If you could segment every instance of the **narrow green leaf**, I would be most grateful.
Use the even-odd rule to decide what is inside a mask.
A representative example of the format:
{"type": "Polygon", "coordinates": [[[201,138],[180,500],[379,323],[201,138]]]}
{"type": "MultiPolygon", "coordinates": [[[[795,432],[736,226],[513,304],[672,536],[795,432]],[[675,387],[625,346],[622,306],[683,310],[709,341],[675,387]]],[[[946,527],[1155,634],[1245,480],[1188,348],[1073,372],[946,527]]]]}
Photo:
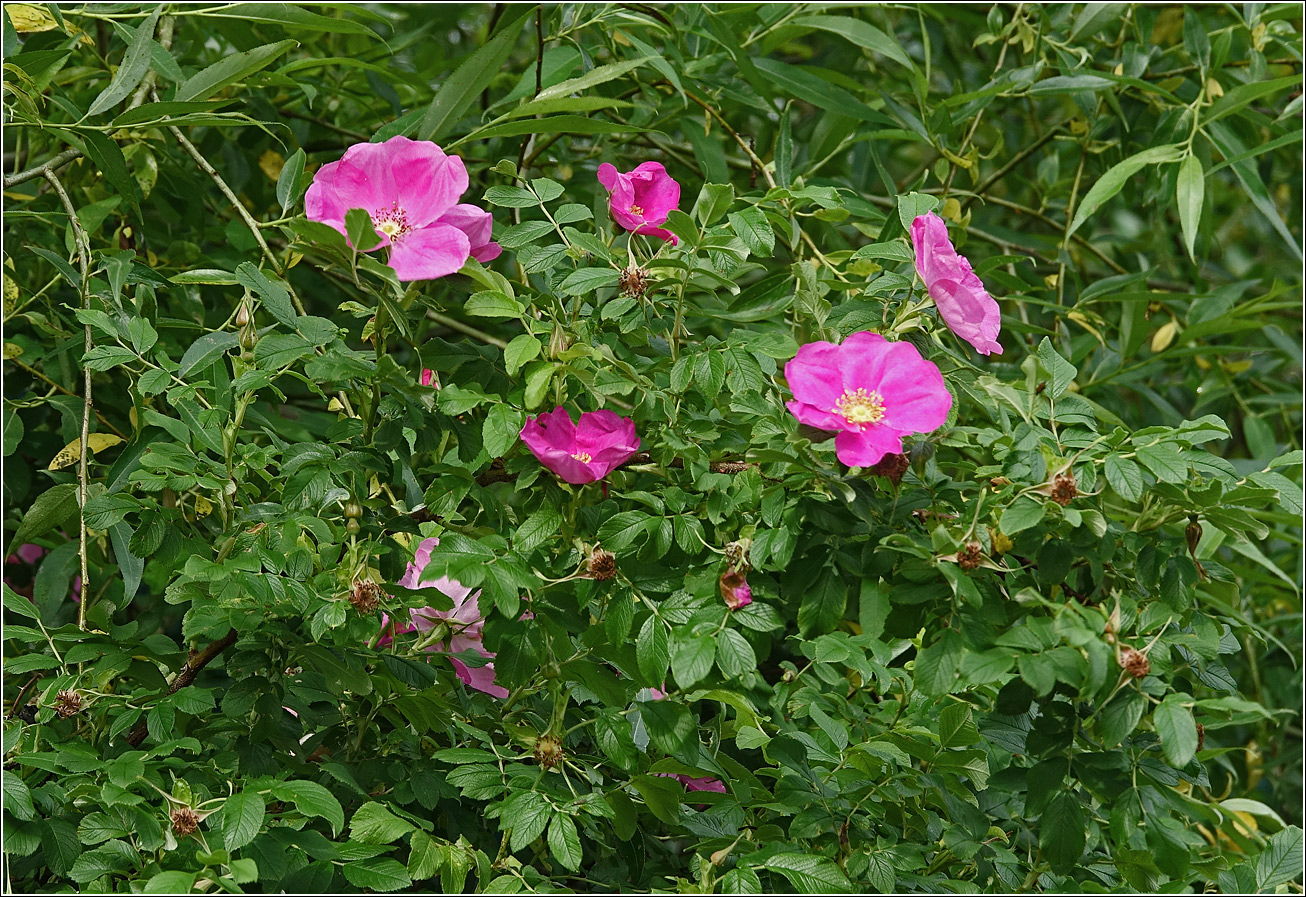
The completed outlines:
{"type": "Polygon", "coordinates": [[[1144,150],[1127,158],[1108,169],[1083,198],[1078,207],[1066,236],[1070,236],[1107,201],[1119,193],[1129,178],[1146,166],[1177,161],[1181,155],[1181,148],[1176,145],[1163,145],[1144,150]]]}
{"type": "Polygon", "coordinates": [[[417,132],[419,139],[439,141],[476,99],[500,70],[510,54],[521,31],[521,26],[536,10],[528,5],[524,10],[519,7],[516,15],[510,20],[483,46],[467,57],[443,83],[423,115],[417,132]]]}
{"type": "Polygon", "coordinates": [[[295,40],[282,40],[226,57],[202,70],[178,86],[174,100],[183,102],[207,99],[226,87],[263,69],[281,55],[293,47],[300,46],[295,40]]]}
{"type": "Polygon", "coordinates": [[[98,115],[125,99],[142,81],[149,69],[150,59],[150,47],[156,23],[165,6],[161,4],[154,8],[148,17],[138,26],[110,83],[93,101],[88,111],[88,115],[98,115]]]}
{"type": "Polygon", "coordinates": [[[1194,258],[1194,245],[1199,228],[1204,197],[1205,181],[1202,163],[1196,154],[1191,154],[1180,165],[1177,180],[1177,200],[1180,220],[1186,248],[1190,258],[1194,258]]]}

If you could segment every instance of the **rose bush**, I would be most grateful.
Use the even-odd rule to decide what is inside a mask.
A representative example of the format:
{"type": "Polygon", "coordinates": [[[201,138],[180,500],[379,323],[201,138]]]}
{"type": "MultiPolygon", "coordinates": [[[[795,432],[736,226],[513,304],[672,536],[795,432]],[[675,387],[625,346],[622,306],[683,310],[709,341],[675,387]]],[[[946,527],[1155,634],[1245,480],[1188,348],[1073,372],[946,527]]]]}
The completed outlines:
{"type": "Polygon", "coordinates": [[[1297,6],[1012,5],[845,9],[798,6],[5,5],[4,864],[14,891],[381,891],[1270,891],[1301,887],[1301,21],[1297,6]]]}

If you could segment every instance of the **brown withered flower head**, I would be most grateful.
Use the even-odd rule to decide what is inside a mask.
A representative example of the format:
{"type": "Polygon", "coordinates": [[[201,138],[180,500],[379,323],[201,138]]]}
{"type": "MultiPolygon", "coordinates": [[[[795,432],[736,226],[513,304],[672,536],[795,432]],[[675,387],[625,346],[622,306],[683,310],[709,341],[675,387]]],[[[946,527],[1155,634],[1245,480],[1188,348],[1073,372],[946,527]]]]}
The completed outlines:
{"type": "Polygon", "coordinates": [[[614,578],[617,571],[615,555],[596,545],[591,552],[588,562],[588,570],[593,579],[597,581],[606,581],[614,578]]]}
{"type": "Polygon", "coordinates": [[[1120,666],[1128,673],[1136,679],[1142,679],[1150,673],[1150,662],[1146,654],[1131,647],[1125,647],[1120,650],[1119,659],[1120,666]]]}
{"type": "Polygon", "coordinates": [[[1074,477],[1068,473],[1060,473],[1055,476],[1051,488],[1050,497],[1062,507],[1069,505],[1079,494],[1074,477]]]}
{"type": "Polygon", "coordinates": [[[182,838],[195,832],[199,826],[200,818],[190,806],[182,806],[172,812],[171,817],[174,832],[182,838]]]}
{"type": "Polygon", "coordinates": [[[650,279],[647,270],[632,264],[620,272],[618,284],[622,294],[636,298],[642,298],[648,290],[650,279]]]}
{"type": "Polygon", "coordinates": [[[82,698],[76,690],[63,690],[58,693],[55,704],[55,711],[58,716],[65,719],[75,715],[82,709],[82,698]]]}
{"type": "Polygon", "coordinates": [[[370,614],[378,608],[384,592],[378,584],[369,580],[355,580],[349,596],[349,601],[360,614],[370,614]]]}
{"type": "Polygon", "coordinates": [[[555,736],[547,734],[539,737],[536,741],[534,752],[534,757],[541,767],[548,769],[554,768],[562,762],[564,755],[564,750],[561,741],[555,736]]]}
{"type": "Polygon", "coordinates": [[[877,475],[886,477],[894,486],[898,486],[910,466],[910,462],[906,455],[901,453],[890,453],[884,455],[881,460],[871,467],[871,472],[877,475]]]}
{"type": "Polygon", "coordinates": [[[982,545],[977,541],[969,541],[957,554],[957,562],[959,567],[965,571],[971,571],[979,567],[982,559],[982,545]]]}

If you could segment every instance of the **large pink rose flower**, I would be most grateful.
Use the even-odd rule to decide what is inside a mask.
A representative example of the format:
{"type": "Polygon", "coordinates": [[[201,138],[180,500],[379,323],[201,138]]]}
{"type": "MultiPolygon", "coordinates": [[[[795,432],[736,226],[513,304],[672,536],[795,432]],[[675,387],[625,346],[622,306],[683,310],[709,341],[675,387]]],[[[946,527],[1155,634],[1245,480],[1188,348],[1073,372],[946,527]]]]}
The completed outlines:
{"type": "Polygon", "coordinates": [[[469,184],[464,162],[457,156],[446,155],[437,144],[396,136],[382,143],[364,143],[351,146],[340,160],[323,166],[317,171],[304,199],[307,218],[328,224],[346,236],[345,215],[351,209],[365,209],[381,239],[377,245],[360,249],[367,252],[389,246],[388,263],[400,281],[426,280],[445,276],[461,269],[470,256],[485,263],[500,255],[501,247],[491,240],[492,219],[489,213],[473,205],[457,203],[469,184]]]}
{"type": "MultiPolygon", "coordinates": [[[[432,549],[440,543],[433,537],[422,541],[416,550],[414,562],[408,564],[406,572],[397,584],[415,590],[434,588],[453,599],[453,607],[447,610],[439,610],[433,607],[414,608],[410,612],[411,623],[386,633],[381,642],[386,643],[397,633],[417,630],[426,634],[442,623],[450,629],[449,642],[436,642],[427,650],[452,655],[472,651],[491,661],[496,655],[484,648],[482,642],[484,616],[479,610],[478,599],[481,593],[447,577],[420,580],[422,571],[429,562],[432,549]]],[[[468,686],[498,698],[507,698],[509,691],[496,683],[493,662],[473,669],[454,656],[449,656],[457,676],[468,686]]],[[[383,629],[391,625],[388,620],[383,620],[383,629]]]]}
{"type": "Polygon", "coordinates": [[[670,211],[678,207],[681,186],[666,171],[661,162],[649,161],[641,164],[628,173],[620,173],[611,163],[602,163],[597,172],[598,180],[610,193],[610,210],[614,219],[621,227],[639,234],[658,237],[676,244],[678,238],[658,225],[665,223],[670,211]]]}
{"type": "Polygon", "coordinates": [[[1003,353],[996,339],[1001,327],[1000,309],[973,272],[967,259],[956,252],[949,238],[946,225],[938,215],[931,212],[914,219],[910,233],[916,256],[916,268],[945,323],[954,334],[969,343],[981,354],[1003,353]]]}
{"type": "Polygon", "coordinates": [[[867,467],[876,464],[885,454],[902,452],[902,435],[932,431],[945,422],[953,400],[936,365],[922,357],[914,346],[906,342],[889,342],[877,333],[864,331],[850,335],[840,345],[822,341],[807,344],[785,365],[785,374],[795,398],[786,405],[800,422],[825,430],[837,430],[836,451],[839,460],[849,466],[867,467]]]}
{"type": "Polygon", "coordinates": [[[547,468],[569,483],[582,484],[600,480],[635,454],[640,446],[634,422],[605,409],[581,414],[574,424],[567,410],[560,406],[550,413],[544,413],[533,419],[528,419],[520,434],[529,449],[547,468]]]}

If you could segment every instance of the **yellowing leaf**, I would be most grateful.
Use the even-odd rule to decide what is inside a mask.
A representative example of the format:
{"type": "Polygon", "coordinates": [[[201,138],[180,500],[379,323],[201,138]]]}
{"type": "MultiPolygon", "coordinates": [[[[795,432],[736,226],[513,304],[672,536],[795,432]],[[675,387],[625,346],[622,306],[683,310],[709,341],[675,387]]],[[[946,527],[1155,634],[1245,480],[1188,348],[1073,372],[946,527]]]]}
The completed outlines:
{"type": "Polygon", "coordinates": [[[954,222],[959,221],[961,214],[961,207],[959,201],[954,198],[949,198],[943,204],[940,210],[940,215],[945,218],[954,222]]]}
{"type": "Polygon", "coordinates": [[[1153,336],[1151,342],[1151,350],[1155,353],[1160,353],[1170,346],[1178,332],[1178,324],[1173,319],[1159,328],[1153,336]]]}
{"type": "Polygon", "coordinates": [[[272,149],[268,149],[259,157],[258,164],[261,171],[273,182],[277,181],[284,165],[284,159],[279,153],[272,149]]]}
{"type": "Polygon", "coordinates": [[[374,498],[381,494],[382,488],[377,476],[373,475],[369,482],[369,498],[374,498]]]}
{"type": "Polygon", "coordinates": [[[1078,311],[1070,311],[1066,317],[1078,324],[1090,333],[1105,347],[1105,342],[1104,338],[1098,329],[1092,325],[1086,315],[1078,311]]]}
{"type": "Polygon", "coordinates": [[[18,344],[6,341],[3,345],[3,360],[10,360],[18,357],[22,355],[24,350],[18,344]]]}
{"type": "Polygon", "coordinates": [[[6,11],[16,31],[20,33],[42,32],[52,30],[58,27],[57,21],[47,10],[39,6],[24,4],[11,4],[6,6],[6,11]]]}
{"type": "Polygon", "coordinates": [[[211,513],[213,506],[209,500],[202,496],[196,495],[194,503],[195,514],[197,519],[204,517],[211,513]]]}
{"type": "Polygon", "coordinates": [[[344,407],[338,398],[332,397],[329,402],[327,408],[328,412],[338,412],[343,411],[344,407]]]}
{"type": "MultiPolygon", "coordinates": [[[[47,468],[49,470],[60,470],[77,463],[81,457],[80,437],[70,442],[58,452],[47,468]]],[[[87,440],[88,448],[93,452],[98,452],[123,442],[122,438],[113,434],[95,433],[89,435],[87,440]]]]}

